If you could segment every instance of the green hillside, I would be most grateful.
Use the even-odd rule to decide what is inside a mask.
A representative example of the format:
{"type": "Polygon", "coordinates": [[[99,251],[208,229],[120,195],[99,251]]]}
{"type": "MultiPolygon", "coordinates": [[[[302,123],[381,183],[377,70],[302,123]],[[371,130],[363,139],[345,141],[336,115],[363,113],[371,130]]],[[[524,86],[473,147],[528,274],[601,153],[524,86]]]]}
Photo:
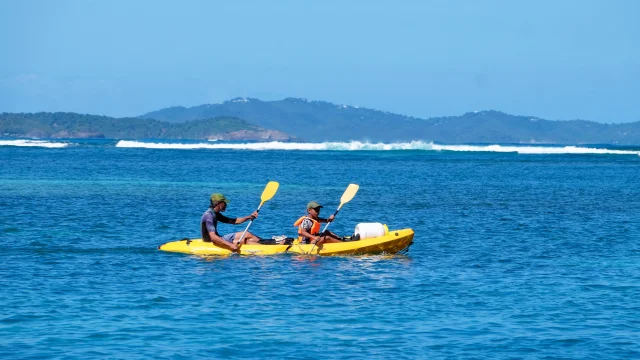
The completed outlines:
{"type": "Polygon", "coordinates": [[[235,117],[221,116],[180,123],[170,123],[151,119],[133,118],[120,118],[72,113],[4,113],[0,114],[0,134],[4,136],[21,136],[47,138],[104,138],[127,139],[156,138],[187,139],[195,139],[220,138],[239,131],[254,133],[266,132],[267,130],[235,117]]]}

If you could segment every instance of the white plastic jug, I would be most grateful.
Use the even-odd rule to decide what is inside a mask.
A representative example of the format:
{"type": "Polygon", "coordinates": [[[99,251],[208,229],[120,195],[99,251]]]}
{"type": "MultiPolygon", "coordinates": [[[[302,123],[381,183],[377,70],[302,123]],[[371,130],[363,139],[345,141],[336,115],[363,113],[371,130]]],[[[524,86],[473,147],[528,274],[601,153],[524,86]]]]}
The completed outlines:
{"type": "Polygon", "coordinates": [[[371,238],[379,237],[388,234],[388,230],[387,226],[380,223],[359,223],[355,229],[355,234],[360,236],[360,240],[371,238]]]}

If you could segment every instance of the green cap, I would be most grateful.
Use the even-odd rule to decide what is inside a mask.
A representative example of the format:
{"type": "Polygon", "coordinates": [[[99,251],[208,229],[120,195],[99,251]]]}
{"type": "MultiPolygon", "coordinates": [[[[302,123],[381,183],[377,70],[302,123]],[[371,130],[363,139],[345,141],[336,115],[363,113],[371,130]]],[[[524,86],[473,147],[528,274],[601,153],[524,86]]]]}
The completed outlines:
{"type": "Polygon", "coordinates": [[[307,209],[309,209],[313,208],[313,209],[317,208],[321,208],[324,206],[321,206],[318,202],[314,201],[312,201],[307,204],[307,209]]]}
{"type": "Polygon", "coordinates": [[[224,202],[228,204],[229,202],[228,200],[223,194],[219,193],[215,193],[211,195],[210,200],[213,202],[224,202]]]}

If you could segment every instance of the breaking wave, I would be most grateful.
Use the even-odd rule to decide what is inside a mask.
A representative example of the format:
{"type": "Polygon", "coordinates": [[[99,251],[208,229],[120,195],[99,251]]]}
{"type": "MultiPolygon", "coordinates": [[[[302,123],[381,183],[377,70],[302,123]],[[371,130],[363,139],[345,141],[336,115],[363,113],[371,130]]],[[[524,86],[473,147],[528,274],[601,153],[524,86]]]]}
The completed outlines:
{"type": "Polygon", "coordinates": [[[157,143],[133,141],[121,140],[115,145],[118,147],[143,148],[156,149],[220,149],[243,150],[289,150],[314,151],[333,150],[337,151],[360,150],[432,150],[430,143],[421,142],[395,143],[372,143],[355,141],[349,142],[334,142],[312,143],[280,142],[276,141],[268,142],[242,143],[157,143]]]}
{"type": "Polygon", "coordinates": [[[62,148],[66,147],[70,145],[69,143],[57,142],[53,142],[41,140],[0,140],[0,146],[8,146],[31,147],[35,147],[58,148],[62,148]]]}
{"type": "Polygon", "coordinates": [[[570,146],[528,146],[506,145],[443,145],[420,141],[389,143],[375,143],[355,141],[345,142],[304,143],[296,142],[280,142],[276,141],[270,142],[242,143],[163,143],[145,142],[121,140],[115,146],[125,148],[172,149],[219,149],[242,150],[289,150],[312,151],[378,151],[401,150],[444,151],[469,152],[489,152],[531,154],[601,154],[640,155],[640,151],[634,150],[621,150],[601,148],[570,146]]]}
{"type": "Polygon", "coordinates": [[[571,146],[558,147],[538,146],[515,146],[493,145],[482,146],[464,145],[437,145],[433,144],[432,146],[433,150],[457,151],[464,152],[499,152],[506,153],[513,152],[521,154],[607,154],[630,155],[640,155],[640,151],[630,150],[619,150],[602,148],[598,148],[571,146]]]}

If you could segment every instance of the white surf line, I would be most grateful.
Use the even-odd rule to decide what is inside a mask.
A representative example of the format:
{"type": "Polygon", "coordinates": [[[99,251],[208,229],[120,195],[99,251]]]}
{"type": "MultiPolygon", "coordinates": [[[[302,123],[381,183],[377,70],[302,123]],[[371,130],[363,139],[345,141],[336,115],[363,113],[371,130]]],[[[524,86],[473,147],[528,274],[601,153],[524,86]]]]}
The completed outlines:
{"type": "Polygon", "coordinates": [[[593,148],[573,146],[557,147],[529,146],[512,146],[492,145],[484,146],[462,145],[432,145],[434,150],[458,151],[463,152],[497,152],[502,153],[515,152],[521,154],[606,154],[629,155],[640,155],[640,151],[626,150],[618,150],[602,148],[593,148]]]}
{"type": "Polygon", "coordinates": [[[170,149],[219,149],[242,150],[289,150],[312,151],[380,151],[403,150],[442,151],[515,153],[524,154],[606,154],[629,155],[640,155],[640,151],[593,148],[573,146],[557,147],[536,146],[470,145],[440,145],[419,141],[391,143],[375,143],[355,141],[345,142],[303,143],[272,141],[274,142],[248,143],[224,143],[220,144],[204,143],[189,144],[173,143],[154,143],[122,140],[117,143],[116,147],[129,148],[170,149]]]}
{"type": "Polygon", "coordinates": [[[118,147],[144,148],[155,149],[224,149],[247,150],[300,150],[304,151],[323,150],[349,151],[364,150],[431,150],[431,144],[422,142],[394,143],[372,143],[355,141],[349,142],[300,143],[290,142],[281,142],[275,141],[271,142],[249,143],[227,143],[217,144],[205,143],[191,144],[169,143],[153,143],[122,140],[115,145],[118,147]]]}
{"type": "Polygon", "coordinates": [[[35,147],[58,148],[62,148],[66,147],[70,145],[69,143],[53,142],[46,141],[40,140],[0,140],[0,146],[7,146],[30,147],[35,147]]]}

